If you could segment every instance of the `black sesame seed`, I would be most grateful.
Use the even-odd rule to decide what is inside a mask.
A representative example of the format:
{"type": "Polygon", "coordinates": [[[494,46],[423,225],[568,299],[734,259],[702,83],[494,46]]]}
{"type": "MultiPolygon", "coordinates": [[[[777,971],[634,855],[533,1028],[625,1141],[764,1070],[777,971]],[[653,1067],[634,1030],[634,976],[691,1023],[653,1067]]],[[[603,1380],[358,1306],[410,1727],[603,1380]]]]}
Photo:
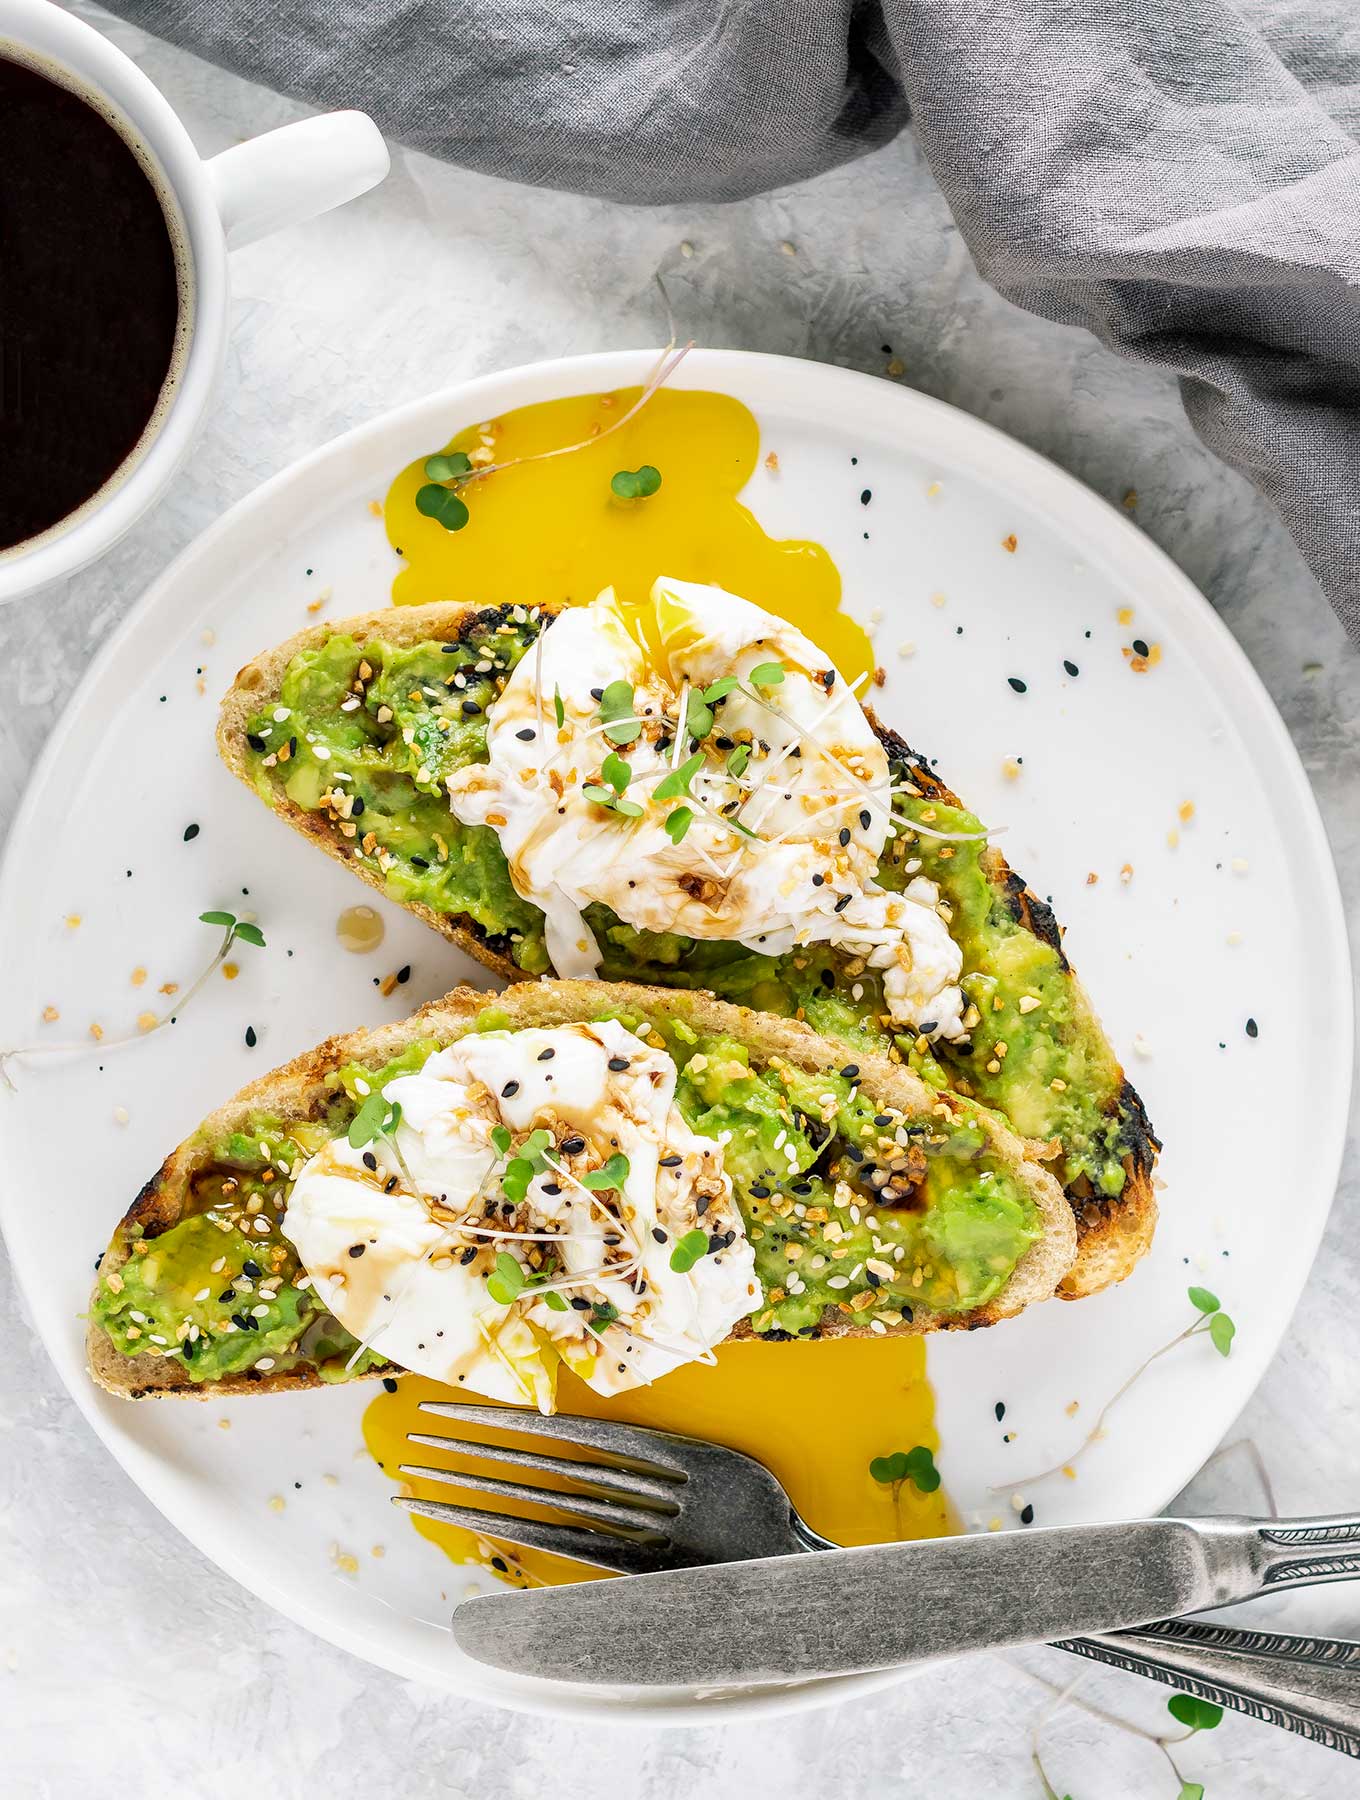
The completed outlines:
{"type": "Polygon", "coordinates": [[[841,1076],[847,1080],[854,1080],[859,1074],[859,1066],[852,1063],[844,1066],[840,1071],[841,1076]]]}
{"type": "Polygon", "coordinates": [[[1032,1504],[1026,1504],[1019,1515],[1021,1524],[1026,1526],[1032,1524],[1034,1520],[1035,1514],[1034,1508],[1032,1504]]]}
{"type": "Polygon", "coordinates": [[[258,1040],[256,1032],[253,1026],[248,1026],[246,1030],[244,1040],[247,1047],[252,1048],[256,1047],[258,1040]]]}
{"type": "Polygon", "coordinates": [[[591,1302],[583,1296],[573,1296],[570,1303],[573,1308],[578,1311],[589,1311],[591,1308],[591,1302]]]}
{"type": "Polygon", "coordinates": [[[399,984],[403,984],[409,981],[411,973],[411,969],[410,965],[403,965],[397,972],[396,980],[399,984]]]}
{"type": "Polygon", "coordinates": [[[771,1189],[763,1184],[754,1184],[750,1187],[749,1192],[753,1197],[762,1198],[770,1197],[771,1189]]]}
{"type": "Polygon", "coordinates": [[[102,1263],[105,1252],[101,1251],[94,1260],[94,1268],[97,1272],[102,1263]]]}
{"type": "Polygon", "coordinates": [[[995,1405],[994,1410],[996,1421],[1000,1422],[1004,1419],[1006,1411],[1006,1406],[1004,1402],[998,1401],[995,1405]]]}
{"type": "Polygon", "coordinates": [[[850,1160],[856,1164],[861,1164],[864,1160],[864,1152],[857,1146],[853,1144],[847,1144],[845,1147],[845,1153],[850,1160]]]}
{"type": "Polygon", "coordinates": [[[660,1167],[671,1168],[680,1166],[683,1158],[678,1154],[672,1153],[660,1159],[660,1167]]]}
{"type": "Polygon", "coordinates": [[[234,1301],[237,1297],[234,1287],[229,1287],[217,1296],[218,1300],[220,1304],[228,1304],[234,1301]]]}
{"type": "Polygon", "coordinates": [[[611,1072],[624,1072],[630,1067],[629,1059],[621,1057],[611,1057],[606,1065],[611,1072]]]}
{"type": "Polygon", "coordinates": [[[501,1091],[501,1098],[509,1098],[514,1096],[519,1090],[520,1083],[516,1080],[511,1080],[505,1085],[501,1091]]]}
{"type": "Polygon", "coordinates": [[[249,1316],[238,1312],[231,1315],[231,1322],[236,1325],[239,1330],[248,1330],[252,1328],[252,1322],[249,1316]]]}
{"type": "Polygon", "coordinates": [[[1150,654],[1149,647],[1145,641],[1141,639],[1134,639],[1132,645],[1134,653],[1142,657],[1146,657],[1150,654]]]}
{"type": "Polygon", "coordinates": [[[534,740],[536,733],[533,728],[527,727],[517,731],[515,735],[518,740],[527,742],[534,740]]]}
{"type": "Polygon", "coordinates": [[[657,1243],[664,1243],[668,1241],[668,1233],[662,1228],[657,1226],[652,1228],[652,1236],[657,1243]]]}
{"type": "Polygon", "coordinates": [[[359,1243],[350,1246],[348,1249],[348,1255],[353,1259],[361,1258],[365,1253],[365,1245],[359,1243]]]}
{"type": "Polygon", "coordinates": [[[184,828],[183,837],[183,841],[188,842],[193,840],[199,835],[200,827],[197,823],[192,823],[184,828]]]}
{"type": "Polygon", "coordinates": [[[383,1190],[385,1194],[391,1194],[397,1186],[398,1181],[398,1177],[393,1174],[384,1184],[383,1190]]]}
{"type": "Polygon", "coordinates": [[[382,1377],[382,1387],[389,1393],[396,1393],[398,1385],[396,1379],[389,1377],[382,1377]]]}
{"type": "Polygon", "coordinates": [[[872,491],[868,488],[861,490],[860,499],[861,506],[867,506],[870,502],[872,498],[872,491]]]}
{"type": "Polygon", "coordinates": [[[1249,1037],[1253,1039],[1257,1039],[1259,1032],[1259,1028],[1255,1018],[1249,1018],[1246,1023],[1246,1032],[1249,1037]]]}
{"type": "Polygon", "coordinates": [[[1008,685],[1017,693],[1023,693],[1027,692],[1027,683],[1019,677],[1008,677],[1008,685]]]}
{"type": "Polygon", "coordinates": [[[823,875],[818,873],[813,875],[812,880],[814,887],[819,887],[823,885],[825,879],[823,875]]]}
{"type": "Polygon", "coordinates": [[[1063,666],[1066,673],[1071,677],[1077,677],[1080,673],[1078,665],[1068,659],[1064,659],[1063,666]]]}
{"type": "Polygon", "coordinates": [[[552,1060],[555,1056],[555,1051],[553,1047],[549,1047],[540,1052],[536,1060],[542,1062],[552,1060]]]}
{"type": "Polygon", "coordinates": [[[838,914],[844,911],[852,899],[852,895],[847,893],[839,898],[836,903],[833,910],[838,914]]]}
{"type": "Polygon", "coordinates": [[[727,1247],[727,1239],[723,1233],[715,1233],[710,1235],[708,1242],[708,1254],[713,1255],[727,1247]]]}
{"type": "Polygon", "coordinates": [[[873,1288],[877,1288],[881,1286],[881,1278],[873,1271],[866,1268],[865,1273],[868,1284],[873,1288]]]}
{"type": "Polygon", "coordinates": [[[880,1129],[889,1126],[892,1122],[890,1115],[880,1113],[874,1116],[873,1120],[873,1124],[880,1129]]]}
{"type": "Polygon", "coordinates": [[[554,1197],[559,1196],[562,1190],[560,1184],[549,1182],[543,1184],[541,1191],[545,1196],[554,1197]]]}
{"type": "Polygon", "coordinates": [[[265,739],[257,734],[251,733],[246,733],[246,739],[247,743],[250,748],[258,752],[265,749],[265,739]]]}
{"type": "Polygon", "coordinates": [[[422,870],[428,870],[430,865],[427,860],[415,855],[411,855],[410,860],[413,866],[422,870]]]}
{"type": "Polygon", "coordinates": [[[481,714],[482,708],[479,703],[470,699],[463,699],[460,709],[465,717],[473,717],[481,714]]]}
{"type": "Polygon", "coordinates": [[[928,1036],[937,1031],[939,1022],[931,1020],[920,1022],[917,1028],[918,1034],[928,1036]]]}
{"type": "Polygon", "coordinates": [[[242,1273],[252,1280],[257,1279],[262,1275],[262,1268],[252,1259],[246,1259],[242,1265],[242,1273]]]}
{"type": "Polygon", "coordinates": [[[374,1173],[377,1168],[377,1163],[376,1156],[370,1151],[364,1151],[362,1158],[364,1166],[374,1173]]]}
{"type": "Polygon", "coordinates": [[[849,827],[843,827],[838,834],[838,841],[842,847],[847,847],[851,840],[851,833],[849,827]]]}
{"type": "Polygon", "coordinates": [[[871,813],[866,809],[862,809],[859,814],[859,821],[862,828],[866,830],[870,827],[871,821],[871,813]]]}
{"type": "Polygon", "coordinates": [[[584,1137],[575,1136],[564,1140],[559,1147],[562,1153],[569,1156],[581,1153],[586,1147],[584,1137]]]}
{"type": "Polygon", "coordinates": [[[467,1266],[476,1258],[478,1251],[477,1246],[469,1246],[463,1250],[459,1258],[460,1266],[467,1266]]]}
{"type": "Polygon", "coordinates": [[[603,696],[603,688],[592,688],[590,691],[591,697],[598,702],[602,700],[603,696]]]}
{"type": "Polygon", "coordinates": [[[361,816],[365,809],[365,803],[362,797],[354,795],[351,811],[351,816],[356,817],[361,816]]]}
{"type": "Polygon", "coordinates": [[[835,976],[832,970],[824,967],[819,974],[819,979],[822,986],[828,989],[834,989],[835,985],[835,976]]]}

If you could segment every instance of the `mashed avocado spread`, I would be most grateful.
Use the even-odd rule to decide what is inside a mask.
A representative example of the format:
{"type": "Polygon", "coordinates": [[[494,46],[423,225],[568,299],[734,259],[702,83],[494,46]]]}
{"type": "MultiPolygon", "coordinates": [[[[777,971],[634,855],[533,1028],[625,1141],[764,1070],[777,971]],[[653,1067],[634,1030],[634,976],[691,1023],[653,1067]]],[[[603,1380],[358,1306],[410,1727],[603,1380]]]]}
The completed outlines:
{"type": "MultiPolygon", "coordinates": [[[[827,1307],[887,1329],[923,1307],[946,1317],[973,1310],[997,1295],[1043,1227],[1032,1196],[993,1152],[970,1106],[941,1103],[918,1116],[879,1112],[858,1087],[856,1064],[811,1075],[777,1058],[755,1062],[744,1043],[695,1031],[680,1017],[614,1016],[672,1058],[679,1069],[675,1103],[691,1128],[720,1140],[764,1294],[751,1326],[764,1336],[817,1335],[827,1307]]],[[[211,1142],[191,1184],[187,1215],[158,1237],[121,1231],[113,1247],[127,1256],[100,1276],[92,1315],[123,1354],[174,1357],[198,1383],[241,1372],[312,1366],[325,1380],[341,1380],[383,1363],[326,1314],[280,1225],[292,1180],[323,1142],[346,1131],[364,1094],[419,1068],[439,1046],[426,1038],[377,1071],[351,1064],[335,1074],[332,1097],[316,1120],[287,1123],[262,1115],[221,1141],[211,1142]]],[[[492,1008],[477,1021],[480,1031],[503,1030],[509,1022],[492,1008]]],[[[714,1236],[705,1254],[725,1249],[727,1238],[714,1236]]]]}
{"type": "MultiPolygon", "coordinates": [[[[973,814],[940,798],[940,784],[920,758],[894,739],[888,745],[894,786],[919,788],[893,795],[898,835],[887,843],[877,874],[883,887],[899,890],[917,873],[938,884],[949,931],[962,952],[967,1038],[958,1042],[892,1031],[878,974],[824,944],[770,958],[736,944],[638,932],[598,904],[585,915],[604,953],[603,977],[712,991],[721,998],[805,1021],[848,1045],[899,1054],[927,1081],[1000,1110],[1020,1134],[1053,1146],[1051,1166],[1074,1200],[1117,1198],[1127,1182],[1125,1160],[1146,1144],[1146,1122],[1124,1088],[1120,1069],[1066,964],[1050,914],[1030,930],[1015,891],[989,872],[984,841],[946,841],[930,832],[980,832],[973,814]]],[[[514,607],[477,614],[458,643],[429,642],[405,648],[338,635],[292,659],[277,700],[261,708],[247,728],[248,763],[258,790],[269,801],[280,787],[293,803],[328,820],[354,858],[380,873],[391,898],[470,919],[486,943],[531,976],[548,971],[540,911],[515,893],[495,831],[459,823],[443,798],[443,778],[454,768],[486,758],[486,712],[541,629],[537,609],[514,607]]]]}

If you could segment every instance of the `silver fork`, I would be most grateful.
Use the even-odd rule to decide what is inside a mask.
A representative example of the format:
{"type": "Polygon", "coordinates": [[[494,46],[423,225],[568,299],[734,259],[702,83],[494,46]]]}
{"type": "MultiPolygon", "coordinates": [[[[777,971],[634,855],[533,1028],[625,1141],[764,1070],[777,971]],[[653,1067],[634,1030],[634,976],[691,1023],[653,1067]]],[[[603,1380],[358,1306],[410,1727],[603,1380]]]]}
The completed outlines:
{"type": "MultiPolygon", "coordinates": [[[[518,1430],[608,1456],[612,1463],[585,1461],[530,1449],[484,1444],[463,1436],[412,1432],[410,1442],[572,1482],[573,1491],[427,1464],[401,1464],[402,1473],[484,1494],[501,1503],[545,1505],[583,1521],[580,1525],[534,1520],[496,1509],[394,1495],[395,1505],[509,1543],[623,1574],[837,1549],[802,1520],[778,1480],[757,1459],[711,1442],[651,1428],[568,1415],[546,1415],[464,1402],[422,1402],[420,1411],[466,1425],[518,1430]]],[[[1183,1619],[1058,1642],[1057,1648],[1162,1682],[1360,1758],[1360,1642],[1279,1634],[1183,1619]]]]}

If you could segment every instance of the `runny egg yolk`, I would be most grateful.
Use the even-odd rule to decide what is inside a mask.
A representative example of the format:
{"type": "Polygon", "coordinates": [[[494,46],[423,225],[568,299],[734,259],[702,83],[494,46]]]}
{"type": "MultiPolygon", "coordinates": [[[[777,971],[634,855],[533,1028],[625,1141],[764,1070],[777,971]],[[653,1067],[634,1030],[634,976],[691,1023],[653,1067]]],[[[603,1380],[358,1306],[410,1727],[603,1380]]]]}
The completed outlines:
{"type": "MultiPolygon", "coordinates": [[[[851,1545],[948,1535],[962,1529],[943,1488],[924,1495],[908,1480],[896,1489],[876,1481],[868,1471],[872,1460],[920,1445],[939,1448],[924,1343],[919,1339],[871,1337],[769,1344],[749,1341],[726,1344],[717,1351],[715,1366],[692,1365],[669,1374],[655,1386],[604,1399],[563,1371],[558,1388],[559,1410],[686,1433],[732,1446],[758,1458],[780,1479],[805,1522],[835,1543],[851,1545]]],[[[478,1459],[472,1462],[405,1441],[407,1432],[457,1431],[484,1442],[527,1443],[523,1435],[452,1426],[418,1410],[421,1400],[457,1398],[434,1382],[409,1376],[370,1402],[362,1421],[366,1446],[387,1475],[417,1497],[485,1507],[485,1496],[399,1473],[401,1463],[431,1463],[517,1477],[518,1472],[478,1459]]],[[[599,1572],[540,1552],[516,1549],[477,1533],[411,1514],[416,1528],[456,1562],[478,1564],[516,1585],[555,1585],[594,1577],[599,1572]]],[[[524,1506],[524,1516],[553,1518],[550,1509],[524,1506]]],[[[535,1443],[555,1454],[576,1455],[569,1446],[535,1443]]]]}
{"type": "Polygon", "coordinates": [[[456,533],[417,511],[414,498],[426,479],[423,457],[398,474],[386,498],[384,516],[389,542],[405,561],[392,586],[397,605],[456,600],[486,605],[587,603],[612,586],[625,610],[644,607],[658,572],[727,588],[799,627],[851,681],[870,673],[876,660],[866,632],[842,608],[841,576],[827,551],[816,542],[770,537],[739,496],[760,465],[772,486],[780,482],[777,444],[763,444],[756,418],[739,400],[719,393],[662,388],[622,430],[608,430],[639,398],[637,388],[550,401],[517,409],[459,432],[447,447],[498,464],[597,437],[586,449],[502,471],[463,490],[470,521],[456,533]],[[648,464],[660,470],[661,487],[646,499],[620,499],[610,488],[614,473],[648,464]]]}

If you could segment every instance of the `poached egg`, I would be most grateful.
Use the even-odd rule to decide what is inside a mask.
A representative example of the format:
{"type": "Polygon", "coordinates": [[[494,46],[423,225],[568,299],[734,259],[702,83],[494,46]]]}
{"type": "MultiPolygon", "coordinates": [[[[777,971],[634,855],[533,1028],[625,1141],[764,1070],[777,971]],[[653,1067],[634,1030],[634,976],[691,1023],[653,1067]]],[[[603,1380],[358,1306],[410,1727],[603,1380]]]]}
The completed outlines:
{"type": "Polygon", "coordinates": [[[599,902],[638,930],[736,942],[774,956],[815,942],[833,945],[882,973],[887,1009],[896,1023],[962,1038],[961,953],[940,913],[937,885],[916,874],[899,894],[883,890],[876,878],[880,855],[892,830],[892,784],[887,757],[850,685],[805,635],[769,612],[719,588],[662,579],[653,586],[654,642],[634,631],[609,590],[589,606],[564,609],[522,660],[488,715],[488,762],[464,766],[446,779],[449,804],[457,819],[496,831],[517,892],[544,912],[547,949],[559,976],[596,977],[602,957],[583,910],[599,902]]]}
{"type": "Polygon", "coordinates": [[[388,1080],[382,1095],[398,1115],[394,1131],[361,1147],[339,1137],[310,1157],[293,1183],[282,1225],[326,1307],[357,1340],[404,1368],[500,1400],[552,1411],[558,1358],[601,1395],[643,1385],[687,1362],[704,1359],[761,1300],[752,1257],[717,1140],[692,1132],[675,1106],[675,1062],[615,1021],[470,1035],[431,1055],[419,1072],[388,1080]]]}

